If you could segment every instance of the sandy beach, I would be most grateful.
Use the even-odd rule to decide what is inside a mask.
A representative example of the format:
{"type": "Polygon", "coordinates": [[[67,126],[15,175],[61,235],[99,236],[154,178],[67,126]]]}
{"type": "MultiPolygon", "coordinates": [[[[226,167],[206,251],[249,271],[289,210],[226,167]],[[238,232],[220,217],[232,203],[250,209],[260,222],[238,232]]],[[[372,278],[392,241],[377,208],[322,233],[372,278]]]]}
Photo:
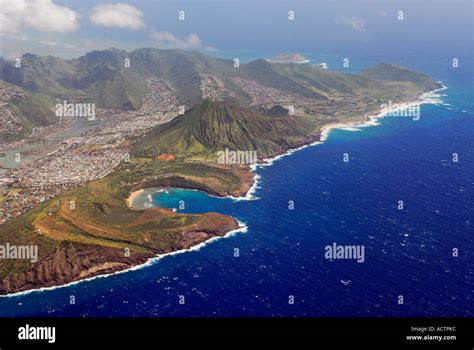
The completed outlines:
{"type": "MultiPolygon", "coordinates": [[[[331,122],[320,127],[319,132],[319,139],[315,141],[309,141],[305,144],[291,148],[277,155],[263,159],[257,163],[250,166],[250,171],[253,175],[253,180],[246,191],[238,196],[228,195],[223,198],[231,198],[237,201],[242,200],[253,200],[258,199],[253,195],[258,187],[259,176],[256,172],[258,167],[269,166],[275,161],[302,149],[323,143],[327,138],[332,129],[347,129],[357,131],[358,128],[378,125],[378,120],[385,117],[388,111],[384,109],[378,109],[368,113],[350,118],[352,120],[337,122],[331,122]]],[[[400,108],[406,108],[407,106],[418,105],[429,103],[435,104],[440,102],[434,94],[439,91],[447,89],[444,85],[442,88],[423,93],[414,100],[403,101],[400,108]]],[[[151,194],[160,189],[157,188],[148,188],[135,191],[131,193],[127,200],[127,204],[129,208],[133,208],[133,203],[137,197],[146,191],[151,194]]],[[[210,192],[206,194],[213,196],[210,192]]],[[[394,112],[394,109],[389,112],[394,112]]]]}
{"type": "MultiPolygon", "coordinates": [[[[318,140],[312,142],[289,150],[283,153],[265,160],[261,163],[256,164],[250,168],[250,172],[253,173],[254,181],[252,185],[245,193],[238,197],[240,199],[255,199],[253,194],[258,185],[258,174],[254,171],[261,166],[269,166],[276,160],[293,153],[301,149],[324,142],[331,130],[341,128],[355,128],[367,126],[377,125],[377,119],[385,117],[386,111],[382,110],[374,113],[354,118],[350,121],[344,122],[334,122],[321,126],[318,140]]],[[[246,232],[246,225],[237,221],[237,227],[221,236],[212,237],[196,244],[176,251],[162,254],[146,259],[146,263],[140,263],[135,266],[103,274],[98,274],[95,276],[83,276],[85,278],[62,285],[33,289],[7,294],[6,296],[25,294],[34,291],[59,288],[70,285],[97,278],[104,277],[141,268],[166,256],[183,253],[192,250],[198,250],[209,243],[221,238],[228,237],[238,232],[246,232]]],[[[137,197],[149,191],[156,192],[157,188],[149,188],[147,189],[141,189],[131,192],[126,200],[128,208],[133,209],[133,205],[137,197]]],[[[434,94],[437,90],[424,94],[417,100],[411,103],[421,104],[426,103],[437,103],[438,101],[434,94]]],[[[88,270],[94,274],[97,270],[88,270]]]]}
{"type": "Polygon", "coordinates": [[[140,194],[144,192],[144,189],[142,189],[135,191],[131,192],[128,198],[127,199],[127,204],[128,208],[133,208],[133,204],[136,197],[140,195],[140,194]]]}

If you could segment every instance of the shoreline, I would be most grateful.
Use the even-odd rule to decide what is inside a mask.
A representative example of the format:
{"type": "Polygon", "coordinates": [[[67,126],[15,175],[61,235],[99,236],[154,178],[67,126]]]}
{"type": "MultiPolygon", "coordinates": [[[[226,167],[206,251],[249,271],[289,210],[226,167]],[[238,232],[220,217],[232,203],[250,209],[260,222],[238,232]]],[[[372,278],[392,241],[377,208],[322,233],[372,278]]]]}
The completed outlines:
{"type": "MultiPolygon", "coordinates": [[[[250,165],[250,172],[253,173],[253,180],[252,184],[245,194],[237,197],[232,195],[222,196],[216,196],[203,190],[197,189],[184,189],[188,190],[193,190],[202,192],[212,197],[221,198],[228,198],[235,201],[250,200],[259,200],[254,195],[258,187],[261,176],[256,172],[258,168],[270,166],[276,161],[282,158],[305,148],[321,144],[327,140],[331,131],[336,129],[352,131],[356,131],[360,128],[379,125],[378,120],[386,117],[388,111],[383,109],[379,109],[378,114],[376,111],[367,113],[363,116],[357,117],[359,120],[347,122],[332,122],[321,126],[319,130],[319,139],[315,141],[310,141],[305,144],[291,148],[281,153],[271,157],[263,158],[260,162],[250,165]],[[367,115],[367,114],[377,113],[373,115],[367,115]]],[[[401,103],[403,106],[391,110],[392,112],[415,105],[430,104],[438,104],[443,102],[433,99],[432,94],[438,91],[446,90],[448,88],[439,82],[442,87],[423,93],[416,97],[416,100],[401,103]]],[[[145,189],[131,192],[127,202],[131,204],[128,208],[142,210],[143,209],[133,208],[133,202],[145,189]]],[[[148,194],[152,194],[162,189],[161,189],[148,194]]]]}
{"type": "Polygon", "coordinates": [[[0,295],[0,299],[5,298],[21,297],[33,293],[38,293],[55,290],[57,289],[70,287],[85,282],[89,282],[93,280],[99,279],[134,271],[150,266],[156,263],[160,260],[166,257],[185,253],[193,251],[198,251],[207,245],[222,239],[231,237],[240,232],[245,234],[248,230],[248,226],[243,222],[235,219],[239,224],[238,228],[227,232],[224,236],[216,236],[188,248],[183,249],[158,255],[150,258],[145,262],[123,270],[120,270],[105,274],[101,274],[94,276],[60,285],[54,286],[44,287],[5,294],[0,295]]]}
{"type": "Polygon", "coordinates": [[[138,196],[144,192],[144,189],[138,189],[140,190],[133,191],[130,193],[128,198],[126,199],[127,205],[129,209],[133,209],[133,203],[138,196]]]}
{"type": "MultiPolygon", "coordinates": [[[[345,123],[343,122],[329,123],[320,127],[319,132],[319,139],[287,150],[272,157],[262,159],[261,163],[252,164],[249,171],[253,174],[253,182],[251,186],[243,196],[235,197],[230,195],[218,198],[230,198],[237,201],[242,200],[254,200],[259,198],[254,197],[261,176],[255,172],[260,167],[270,166],[276,161],[295,152],[311,146],[322,144],[328,139],[330,133],[333,129],[358,128],[379,125],[378,120],[385,117],[387,110],[380,110],[379,113],[371,116],[365,115],[358,120],[345,123]]],[[[56,286],[45,287],[0,295],[1,298],[21,296],[36,292],[41,292],[60,288],[64,288],[84,282],[90,281],[99,278],[103,278],[140,269],[149,266],[167,256],[180,254],[192,251],[198,251],[204,246],[222,238],[227,238],[239,232],[247,232],[248,228],[246,224],[234,218],[237,222],[239,227],[226,233],[225,235],[210,238],[189,248],[178,250],[160,255],[150,258],[144,263],[140,264],[121,270],[106,274],[101,274],[91,277],[56,286]]],[[[439,102],[433,99],[433,93],[447,89],[443,84],[441,88],[429,91],[419,95],[415,101],[407,102],[403,103],[403,108],[413,105],[430,104],[436,104],[439,102]]],[[[133,203],[138,196],[143,193],[146,189],[140,189],[130,193],[126,201],[128,208],[134,211],[133,203]]],[[[394,110],[401,109],[401,107],[394,110]]]]}
{"type": "MultiPolygon", "coordinates": [[[[259,163],[251,165],[250,170],[254,175],[254,181],[251,187],[244,196],[238,197],[228,196],[225,198],[231,198],[237,201],[244,200],[255,200],[259,198],[253,196],[257,189],[261,176],[255,172],[260,167],[265,167],[270,166],[276,161],[282,158],[305,148],[315,146],[324,143],[328,138],[331,131],[336,129],[356,131],[360,128],[379,125],[378,120],[386,117],[387,110],[380,109],[378,113],[374,115],[365,115],[357,121],[345,122],[329,123],[320,127],[320,135],[319,140],[307,143],[307,144],[293,148],[288,149],[287,151],[273,157],[265,158],[259,163]]],[[[415,101],[405,102],[403,106],[393,110],[393,111],[415,105],[430,104],[439,104],[443,102],[432,96],[436,92],[445,90],[448,88],[440,83],[442,82],[439,81],[441,88],[428,91],[417,96],[415,101]]]]}

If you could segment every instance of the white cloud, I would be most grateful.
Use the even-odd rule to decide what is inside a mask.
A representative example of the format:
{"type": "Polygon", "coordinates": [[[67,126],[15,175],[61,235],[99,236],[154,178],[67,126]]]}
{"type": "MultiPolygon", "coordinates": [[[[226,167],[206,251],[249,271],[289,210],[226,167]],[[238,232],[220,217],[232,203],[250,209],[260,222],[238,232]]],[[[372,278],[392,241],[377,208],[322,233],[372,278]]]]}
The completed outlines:
{"type": "Polygon", "coordinates": [[[73,45],[63,41],[53,41],[43,38],[40,36],[26,36],[15,34],[10,34],[0,33],[0,40],[3,45],[2,47],[1,56],[7,59],[12,59],[21,57],[24,53],[29,53],[41,55],[52,55],[62,57],[77,57],[78,53],[84,52],[83,48],[73,45]]]}
{"type": "Polygon", "coordinates": [[[28,40],[28,37],[27,37],[23,35],[11,35],[10,37],[14,39],[23,41],[28,40]]]}
{"type": "Polygon", "coordinates": [[[26,12],[27,4],[25,0],[19,0],[17,1],[2,2],[0,9],[0,32],[5,33],[16,33],[20,28],[22,15],[26,12]]]}
{"type": "Polygon", "coordinates": [[[352,17],[343,16],[339,16],[336,18],[336,22],[344,24],[348,26],[349,26],[356,31],[363,32],[367,31],[366,30],[366,24],[365,20],[362,19],[357,17],[352,16],[352,17]]]}
{"type": "Polygon", "coordinates": [[[40,43],[46,45],[52,46],[56,46],[59,44],[55,41],[44,40],[40,40],[40,43]]]}
{"type": "Polygon", "coordinates": [[[202,43],[199,37],[195,34],[191,33],[187,36],[183,38],[180,38],[171,33],[166,31],[162,32],[155,31],[150,35],[154,41],[156,46],[162,48],[169,48],[188,49],[199,48],[202,43]]]}
{"type": "Polygon", "coordinates": [[[19,31],[23,25],[42,32],[68,32],[76,30],[80,27],[78,21],[79,16],[68,7],[56,5],[52,0],[16,0],[3,2],[0,11],[0,32],[7,33],[15,33],[19,31]]]}
{"type": "Polygon", "coordinates": [[[93,7],[90,17],[91,22],[99,26],[123,28],[127,28],[135,30],[144,28],[145,24],[143,18],[143,13],[139,10],[131,5],[120,3],[114,4],[102,4],[93,7]]]}
{"type": "Polygon", "coordinates": [[[205,50],[211,52],[215,52],[219,51],[216,47],[210,46],[205,46],[205,50]]]}

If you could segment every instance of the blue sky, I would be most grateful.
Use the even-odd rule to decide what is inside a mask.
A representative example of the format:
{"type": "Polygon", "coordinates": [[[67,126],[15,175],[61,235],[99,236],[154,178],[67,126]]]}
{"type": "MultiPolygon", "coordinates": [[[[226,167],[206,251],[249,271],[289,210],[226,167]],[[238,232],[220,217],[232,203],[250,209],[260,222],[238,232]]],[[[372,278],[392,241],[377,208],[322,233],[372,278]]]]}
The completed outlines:
{"type": "Polygon", "coordinates": [[[393,0],[273,1],[267,0],[173,1],[145,0],[112,2],[96,0],[92,1],[52,0],[3,0],[7,3],[0,10],[1,55],[10,58],[29,52],[44,55],[48,54],[65,57],[77,57],[90,50],[114,47],[129,50],[140,47],[146,47],[196,49],[209,52],[239,50],[249,50],[267,52],[331,52],[340,54],[366,51],[375,53],[388,52],[397,53],[408,52],[412,55],[424,55],[441,51],[448,56],[472,56],[474,16],[474,0],[419,0],[405,1],[393,0]],[[179,11],[185,11],[185,20],[178,20],[179,11]],[[289,11],[294,11],[294,20],[289,21],[289,11]],[[74,11],[75,19],[71,21],[69,11],[74,11]],[[403,11],[403,20],[398,19],[399,11],[403,11]]]}

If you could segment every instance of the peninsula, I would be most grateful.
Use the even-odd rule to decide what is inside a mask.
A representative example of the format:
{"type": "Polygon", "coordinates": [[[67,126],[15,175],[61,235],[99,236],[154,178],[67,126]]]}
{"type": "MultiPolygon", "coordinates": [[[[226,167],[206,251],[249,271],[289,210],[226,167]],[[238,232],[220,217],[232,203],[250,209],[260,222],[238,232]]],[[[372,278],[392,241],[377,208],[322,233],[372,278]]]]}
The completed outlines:
{"type": "Polygon", "coordinates": [[[0,295],[61,285],[97,276],[125,270],[143,263],[156,256],[192,247],[215,237],[221,237],[239,228],[238,219],[217,213],[184,214],[161,208],[133,209],[131,194],[150,187],[175,187],[201,190],[216,196],[244,197],[255,182],[251,164],[230,164],[220,161],[217,154],[225,150],[257,152],[257,163],[320,139],[322,131],[330,126],[360,122],[380,112],[381,105],[389,102],[413,102],[423,93],[440,88],[440,84],[429,77],[392,64],[382,64],[353,75],[325,70],[309,65],[283,65],[260,59],[234,68],[233,61],[209,57],[195,51],[147,49],[129,52],[113,49],[93,52],[74,60],[25,55],[22,70],[16,69],[11,61],[0,60],[0,96],[4,102],[1,113],[15,118],[0,133],[3,151],[8,155],[19,149],[27,149],[25,160],[3,173],[2,224],[0,228],[0,244],[38,246],[38,260],[0,259],[0,295]],[[57,119],[49,113],[56,100],[66,96],[76,102],[95,101],[98,122],[87,126],[78,136],[71,131],[73,123],[57,119]],[[129,57],[134,65],[124,69],[122,61],[129,57]]]}

